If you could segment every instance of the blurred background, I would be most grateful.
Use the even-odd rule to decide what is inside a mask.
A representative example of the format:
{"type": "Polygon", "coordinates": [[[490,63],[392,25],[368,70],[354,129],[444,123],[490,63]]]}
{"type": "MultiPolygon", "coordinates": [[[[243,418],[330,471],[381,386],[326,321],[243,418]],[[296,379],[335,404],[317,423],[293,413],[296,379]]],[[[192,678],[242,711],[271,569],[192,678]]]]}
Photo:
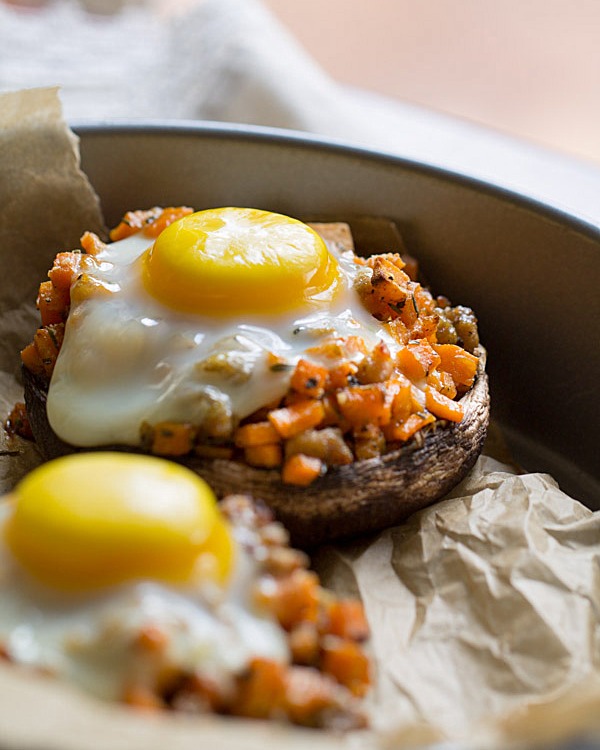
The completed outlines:
{"type": "MultiPolygon", "coordinates": [[[[600,166],[600,0],[348,0],[262,0],[262,5],[326,75],[342,85],[396,103],[456,117],[600,166]]],[[[129,40],[130,66],[146,67],[161,44],[160,31],[203,1],[197,0],[61,0],[80,7],[79,22],[98,27],[97,45],[74,39],[68,51],[69,62],[61,61],[54,28],[59,0],[0,0],[0,90],[57,83],[72,87],[82,86],[81,71],[87,70],[99,96],[108,94],[105,80],[101,87],[99,66],[105,65],[113,81],[120,76],[117,64],[124,37],[129,40]],[[130,25],[139,30],[139,35],[124,29],[127,11],[130,25]],[[43,33],[43,18],[47,18],[48,35],[43,33]],[[154,20],[144,25],[142,13],[154,20]],[[28,26],[38,29],[29,35],[28,26]]],[[[215,119],[243,119],[244,109],[228,111],[226,107],[206,106],[206,101],[196,109],[173,108],[174,116],[206,116],[215,119]]],[[[219,56],[228,23],[222,23],[210,39],[205,34],[199,44],[214,44],[214,54],[219,56]]],[[[133,116],[155,115],[148,104],[135,109],[135,97],[131,99],[133,116]]],[[[105,105],[106,116],[127,114],[105,105]]],[[[264,124],[287,125],[287,120],[269,122],[269,113],[264,124]]],[[[177,61],[171,60],[173,77],[177,76],[177,61]]],[[[91,113],[95,116],[102,110],[100,101],[91,113]]]]}
{"type": "Polygon", "coordinates": [[[600,0],[318,0],[264,0],[267,4],[294,33],[316,60],[339,81],[464,118],[574,154],[600,162],[600,0]]]}

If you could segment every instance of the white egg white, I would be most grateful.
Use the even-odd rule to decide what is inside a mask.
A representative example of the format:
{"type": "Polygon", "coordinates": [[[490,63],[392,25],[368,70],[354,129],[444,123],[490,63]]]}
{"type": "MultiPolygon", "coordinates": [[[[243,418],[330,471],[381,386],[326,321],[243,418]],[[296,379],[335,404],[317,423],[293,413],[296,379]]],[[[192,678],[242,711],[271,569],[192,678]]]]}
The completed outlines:
{"type": "Polygon", "coordinates": [[[374,346],[382,337],[393,349],[394,345],[361,303],[353,284],[359,269],[350,256],[332,245],[329,250],[336,255],[343,278],[342,290],[330,306],[307,305],[306,309],[276,315],[250,314],[241,319],[184,314],[171,309],[154,299],[142,285],[139,258],[152,242],[142,232],[108,246],[97,256],[95,267],[88,273],[113,292],[109,296],[99,295],[74,304],[66,326],[65,337],[50,384],[47,406],[49,422],[56,433],[66,442],[83,447],[117,444],[140,445],[140,424],[171,420],[197,424],[218,423],[225,432],[240,419],[282,397],[288,389],[291,368],[274,371],[268,366],[268,352],[284,358],[293,366],[306,350],[330,335],[358,335],[374,346]]]}
{"type": "Polygon", "coordinates": [[[138,634],[147,627],[157,628],[165,637],[166,645],[160,662],[187,673],[200,671],[222,685],[241,672],[253,657],[263,657],[285,663],[289,662],[289,651],[284,633],[275,621],[257,612],[252,603],[252,585],[256,578],[256,566],[240,545],[236,551],[234,572],[227,589],[178,587],[151,581],[133,581],[101,592],[74,595],[53,590],[35,582],[14,560],[4,544],[1,528],[7,515],[7,503],[0,504],[0,642],[14,663],[46,671],[71,682],[99,697],[118,701],[122,696],[124,687],[153,669],[152,659],[135,647],[138,634]]]}

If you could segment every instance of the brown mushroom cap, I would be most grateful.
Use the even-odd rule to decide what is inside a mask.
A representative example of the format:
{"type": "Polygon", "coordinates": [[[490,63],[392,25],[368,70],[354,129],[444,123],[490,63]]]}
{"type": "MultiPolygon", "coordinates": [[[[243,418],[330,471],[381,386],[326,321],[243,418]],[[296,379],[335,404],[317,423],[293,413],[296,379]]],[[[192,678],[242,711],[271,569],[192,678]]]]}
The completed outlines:
{"type": "MultiPolygon", "coordinates": [[[[177,460],[191,468],[209,483],[219,497],[229,494],[249,494],[264,501],[287,528],[295,546],[310,547],[325,542],[358,536],[400,523],[413,513],[440,499],[467,474],[480,454],[489,422],[489,397],[487,376],[485,372],[485,350],[480,347],[478,371],[474,385],[461,399],[465,417],[458,423],[436,421],[419,432],[401,448],[378,457],[332,468],[308,487],[302,488],[284,484],[278,471],[254,468],[236,461],[188,456],[177,460]]],[[[48,459],[80,450],[60,440],[49,425],[46,412],[47,385],[24,369],[25,399],[33,433],[43,456],[48,459]]],[[[132,448],[107,446],[103,449],[136,451],[132,448]]]]}

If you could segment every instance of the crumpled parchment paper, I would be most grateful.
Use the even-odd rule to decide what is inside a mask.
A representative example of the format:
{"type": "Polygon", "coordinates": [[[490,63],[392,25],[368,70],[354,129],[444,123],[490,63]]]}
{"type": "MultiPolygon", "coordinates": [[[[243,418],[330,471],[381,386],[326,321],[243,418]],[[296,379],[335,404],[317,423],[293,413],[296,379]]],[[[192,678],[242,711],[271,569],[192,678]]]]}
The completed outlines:
{"type": "MultiPolygon", "coordinates": [[[[469,740],[489,738],[506,722],[516,724],[516,716],[540,710],[585,685],[587,690],[600,676],[600,579],[600,516],[564,494],[550,477],[536,474],[516,475],[492,458],[481,457],[471,474],[442,502],[412,517],[406,524],[387,530],[368,542],[323,549],[316,561],[326,582],[336,588],[352,586],[359,592],[368,613],[379,680],[371,700],[375,726],[394,739],[418,722],[446,738],[469,740]]],[[[595,697],[600,710],[600,691],[595,697]]]]}
{"type": "MultiPolygon", "coordinates": [[[[322,548],[313,560],[325,583],[340,591],[361,595],[372,630],[374,686],[367,702],[373,729],[342,737],[314,731],[211,717],[140,715],[121,707],[102,704],[48,677],[37,676],[8,665],[0,665],[0,747],[92,750],[97,747],[161,749],[165,747],[263,748],[266,742],[284,748],[401,748],[447,741],[470,747],[546,746],[574,733],[600,729],[600,516],[564,494],[549,476],[517,473],[513,468],[485,455],[466,479],[442,502],[413,516],[407,523],[358,542],[322,548]]],[[[79,169],[76,142],[62,120],[56,90],[43,89],[0,95],[0,256],[3,272],[0,300],[0,404],[2,420],[20,395],[18,350],[30,340],[38,319],[34,308],[36,290],[57,251],[76,247],[83,230],[102,231],[103,223],[96,195],[79,169]]],[[[40,460],[34,445],[2,436],[0,446],[0,489],[4,492],[40,460]]]]}
{"type": "MultiPolygon", "coordinates": [[[[39,319],[34,303],[40,281],[47,277],[49,259],[60,250],[75,248],[86,228],[99,233],[104,229],[98,198],[80,169],[76,138],[64,125],[57,89],[50,88],[17,92],[0,95],[0,267],[1,271],[0,306],[0,405],[2,421],[16,400],[22,400],[22,390],[18,382],[20,359],[14,355],[30,341],[39,319]]],[[[4,492],[28,469],[40,461],[37,452],[31,444],[19,440],[7,441],[4,431],[0,429],[0,456],[8,456],[0,464],[0,492],[4,492]],[[12,455],[17,450],[18,458],[12,455]]]]}

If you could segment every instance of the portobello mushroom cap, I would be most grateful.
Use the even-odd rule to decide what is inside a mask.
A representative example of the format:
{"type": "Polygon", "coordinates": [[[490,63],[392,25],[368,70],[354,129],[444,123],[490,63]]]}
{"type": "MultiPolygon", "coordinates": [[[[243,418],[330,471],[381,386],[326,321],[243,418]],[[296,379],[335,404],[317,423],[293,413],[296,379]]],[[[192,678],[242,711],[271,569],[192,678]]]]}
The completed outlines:
{"type": "MultiPolygon", "coordinates": [[[[294,545],[307,548],[326,542],[359,536],[398,524],[415,512],[439,500],[466,476],[481,452],[489,421],[489,403],[488,380],[485,371],[485,349],[478,347],[479,363],[474,386],[460,398],[465,417],[458,423],[437,421],[425,427],[399,449],[378,457],[332,468],[306,488],[282,483],[279,471],[254,468],[237,461],[200,458],[192,455],[173,459],[189,467],[206,480],[220,498],[228,494],[248,494],[265,502],[288,530],[294,545]]],[[[23,368],[25,400],[34,437],[43,456],[48,459],[83,450],[61,441],[49,425],[46,410],[47,384],[23,368]]],[[[139,452],[135,447],[104,446],[97,449],[139,452]]]]}

